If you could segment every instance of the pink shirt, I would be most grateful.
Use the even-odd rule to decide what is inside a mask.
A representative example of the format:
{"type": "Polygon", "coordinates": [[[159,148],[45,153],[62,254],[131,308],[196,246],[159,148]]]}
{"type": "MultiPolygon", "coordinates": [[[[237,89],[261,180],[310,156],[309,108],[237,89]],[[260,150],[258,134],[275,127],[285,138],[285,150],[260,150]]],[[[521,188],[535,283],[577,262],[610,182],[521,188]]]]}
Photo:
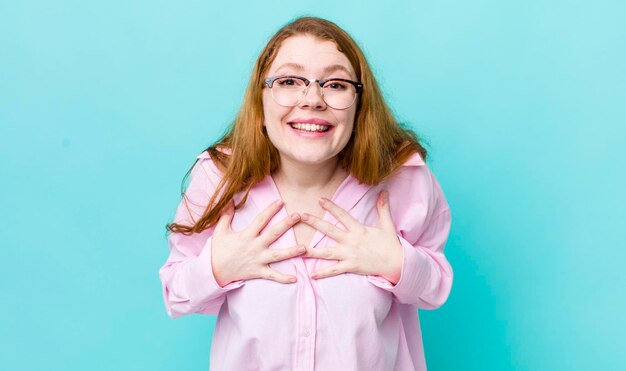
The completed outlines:
{"type": "MultiPolygon", "coordinates": [[[[436,179],[419,155],[414,154],[394,176],[376,186],[362,185],[350,174],[339,187],[332,200],[363,224],[375,225],[378,219],[376,200],[381,189],[388,189],[391,212],[404,252],[401,277],[395,286],[381,277],[346,273],[333,277],[315,280],[309,278],[309,272],[335,262],[306,258],[294,258],[271,265],[273,269],[298,277],[295,284],[284,284],[262,279],[233,282],[221,288],[213,276],[211,261],[211,238],[213,229],[189,236],[171,233],[169,237],[170,256],[159,272],[168,314],[174,318],[193,313],[218,314],[211,350],[210,365],[212,370],[373,370],[427,370],[417,309],[436,309],[445,302],[450,292],[453,275],[451,267],[443,252],[451,224],[449,207],[436,179]]],[[[183,199],[177,209],[175,221],[179,223],[191,223],[200,216],[221,178],[221,174],[205,151],[193,169],[186,196],[190,214],[183,199]]],[[[257,214],[280,196],[271,176],[252,189],[244,207],[236,212],[232,224],[234,231],[245,229],[257,214]]],[[[269,247],[273,249],[291,248],[296,245],[294,230],[289,230],[269,247]]],[[[308,248],[332,246],[334,241],[317,230],[308,248]]],[[[288,215],[284,208],[269,222],[270,227],[288,215]]],[[[333,216],[326,212],[325,220],[337,223],[333,216]]],[[[236,203],[243,197],[242,193],[235,196],[236,203]]]]}

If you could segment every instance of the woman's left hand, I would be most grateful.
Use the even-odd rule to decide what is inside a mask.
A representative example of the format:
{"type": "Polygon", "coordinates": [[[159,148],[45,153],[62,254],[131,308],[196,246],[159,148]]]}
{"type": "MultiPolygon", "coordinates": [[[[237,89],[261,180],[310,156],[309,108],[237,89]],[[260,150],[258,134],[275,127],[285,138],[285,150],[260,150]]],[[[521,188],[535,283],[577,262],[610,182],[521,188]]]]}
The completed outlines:
{"type": "Polygon", "coordinates": [[[330,200],[323,198],[320,201],[321,206],[330,213],[348,229],[344,230],[328,222],[309,214],[303,214],[301,221],[320,231],[336,241],[338,245],[331,247],[307,249],[307,253],[301,256],[306,257],[333,260],[337,260],[337,264],[317,270],[310,275],[314,279],[324,278],[345,273],[353,273],[363,275],[379,275],[394,284],[398,282],[401,272],[403,257],[403,251],[393,223],[389,206],[387,191],[383,191],[378,194],[377,207],[379,218],[377,226],[369,226],[361,224],[344,210],[330,200]]]}

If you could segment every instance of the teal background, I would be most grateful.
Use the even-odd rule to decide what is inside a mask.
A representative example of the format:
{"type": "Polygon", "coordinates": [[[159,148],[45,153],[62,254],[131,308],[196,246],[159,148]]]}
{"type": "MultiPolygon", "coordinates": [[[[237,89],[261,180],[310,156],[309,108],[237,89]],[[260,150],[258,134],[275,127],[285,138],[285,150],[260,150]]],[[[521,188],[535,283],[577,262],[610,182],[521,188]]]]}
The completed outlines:
{"type": "Polygon", "coordinates": [[[170,221],[180,197],[181,180],[199,152],[218,138],[237,111],[253,62],[270,35],[295,15],[315,15],[330,18],[351,33],[363,48],[397,117],[417,130],[430,146],[429,166],[437,176],[452,208],[453,225],[446,251],[456,274],[450,300],[437,311],[420,311],[427,359],[430,370],[625,370],[626,292],[626,219],[624,142],[626,118],[626,7],[624,1],[392,1],[388,2],[336,1],[301,2],[281,1],[211,3],[207,1],[23,1],[0,2],[0,245],[0,368],[7,370],[206,370],[215,317],[193,315],[173,321],[165,314],[157,272],[168,254],[164,225],[170,221]]]}

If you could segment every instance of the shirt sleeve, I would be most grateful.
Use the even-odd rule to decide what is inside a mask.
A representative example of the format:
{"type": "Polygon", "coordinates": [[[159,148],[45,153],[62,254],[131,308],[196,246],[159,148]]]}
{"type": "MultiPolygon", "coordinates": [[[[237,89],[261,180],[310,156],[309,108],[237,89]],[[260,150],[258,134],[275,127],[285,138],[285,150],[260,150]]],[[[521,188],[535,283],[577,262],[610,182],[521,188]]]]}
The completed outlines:
{"type": "MultiPolygon", "coordinates": [[[[213,274],[211,259],[212,235],[215,228],[211,228],[199,233],[193,234],[188,236],[181,233],[170,233],[168,238],[170,253],[166,263],[160,268],[159,275],[162,285],[164,301],[167,312],[170,317],[175,318],[194,313],[209,314],[217,314],[225,298],[226,293],[243,285],[243,280],[230,283],[224,287],[220,287],[213,274]]],[[[201,217],[219,181],[218,171],[209,159],[201,159],[193,166],[189,185],[177,209],[174,220],[178,224],[191,225],[201,217]]]]}
{"type": "Polygon", "coordinates": [[[444,254],[444,248],[449,235],[451,224],[451,217],[450,210],[437,181],[431,173],[432,197],[426,198],[431,200],[434,206],[426,206],[419,204],[425,209],[431,210],[426,217],[422,228],[415,226],[421,230],[420,237],[414,238],[415,233],[399,233],[398,237],[401,243],[403,251],[403,259],[400,280],[394,285],[380,276],[368,276],[368,280],[373,284],[393,293],[396,300],[404,304],[410,304],[422,309],[436,309],[443,305],[447,299],[451,290],[453,275],[452,268],[444,254]]]}

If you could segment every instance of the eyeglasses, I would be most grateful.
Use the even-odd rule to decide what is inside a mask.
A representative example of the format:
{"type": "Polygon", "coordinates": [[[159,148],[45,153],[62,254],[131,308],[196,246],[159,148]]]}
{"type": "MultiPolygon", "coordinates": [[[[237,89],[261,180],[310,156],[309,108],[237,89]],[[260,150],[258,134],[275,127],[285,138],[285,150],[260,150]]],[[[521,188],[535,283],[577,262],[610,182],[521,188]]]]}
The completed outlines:
{"type": "Polygon", "coordinates": [[[333,78],[325,80],[310,80],[300,76],[288,75],[286,76],[279,76],[269,77],[264,80],[265,84],[270,88],[271,94],[276,103],[282,106],[288,107],[292,107],[301,103],[307,94],[308,88],[311,82],[317,82],[321,89],[321,94],[322,98],[327,105],[332,108],[341,110],[346,109],[353,105],[357,96],[361,91],[364,86],[360,83],[345,79],[337,78],[333,78]]]}

